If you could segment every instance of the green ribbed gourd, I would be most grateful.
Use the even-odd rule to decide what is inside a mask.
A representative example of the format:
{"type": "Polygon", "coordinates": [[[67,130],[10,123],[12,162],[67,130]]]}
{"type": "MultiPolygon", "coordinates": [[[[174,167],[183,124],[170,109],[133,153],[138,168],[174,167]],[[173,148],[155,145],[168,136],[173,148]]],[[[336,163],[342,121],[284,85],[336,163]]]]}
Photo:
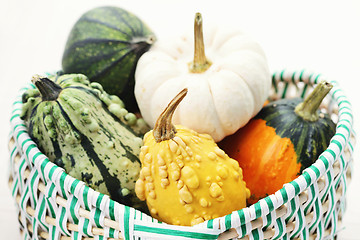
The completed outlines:
{"type": "Polygon", "coordinates": [[[135,112],[138,108],[134,94],[134,74],[138,60],[142,54],[149,50],[156,38],[154,33],[143,21],[133,14],[128,11],[121,8],[110,6],[105,6],[92,9],[82,15],[74,25],[68,37],[62,60],[62,65],[64,73],[82,73],[89,77],[90,81],[99,82],[108,93],[119,96],[124,102],[128,110],[135,112]]]}
{"type": "Polygon", "coordinates": [[[30,136],[38,146],[41,151],[53,162],[64,169],[70,175],[85,182],[89,187],[104,194],[108,194],[112,199],[126,205],[146,211],[145,205],[136,196],[134,191],[135,183],[139,175],[140,169],[139,155],[142,144],[142,136],[149,129],[143,120],[128,112],[124,107],[124,103],[116,96],[107,94],[98,83],[91,83],[85,75],[79,74],[66,74],[61,76],[57,75],[49,78],[34,76],[32,80],[37,88],[28,90],[23,95],[23,107],[21,118],[25,121],[30,136]]]}

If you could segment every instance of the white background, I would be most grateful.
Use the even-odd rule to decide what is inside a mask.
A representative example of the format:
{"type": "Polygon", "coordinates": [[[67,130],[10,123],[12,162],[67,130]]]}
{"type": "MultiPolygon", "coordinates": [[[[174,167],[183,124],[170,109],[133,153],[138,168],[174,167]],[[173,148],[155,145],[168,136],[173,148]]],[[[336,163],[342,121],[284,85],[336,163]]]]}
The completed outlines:
{"type": "MultiPolygon", "coordinates": [[[[263,1],[210,1],[184,0],[180,1],[152,0],[120,0],[116,1],[72,0],[55,1],[47,0],[2,0],[0,4],[0,100],[1,107],[0,162],[0,239],[20,239],[14,204],[7,185],[7,173],[9,157],[7,143],[11,105],[19,89],[30,81],[32,75],[46,71],[54,71],[61,68],[61,59],[64,47],[69,31],[81,14],[95,6],[112,5],[124,8],[134,13],[146,22],[160,38],[165,35],[181,33],[186,28],[192,28],[194,14],[198,11],[202,13],[205,24],[230,24],[247,32],[255,38],[262,46],[267,55],[270,68],[273,71],[285,68],[314,70],[338,81],[353,104],[355,123],[355,129],[359,134],[360,106],[360,1],[355,0],[329,1],[287,1],[283,0],[263,1]]],[[[360,239],[359,149],[357,145],[355,153],[355,170],[352,181],[348,189],[348,207],[344,222],[344,228],[339,234],[339,239],[360,239]]]]}

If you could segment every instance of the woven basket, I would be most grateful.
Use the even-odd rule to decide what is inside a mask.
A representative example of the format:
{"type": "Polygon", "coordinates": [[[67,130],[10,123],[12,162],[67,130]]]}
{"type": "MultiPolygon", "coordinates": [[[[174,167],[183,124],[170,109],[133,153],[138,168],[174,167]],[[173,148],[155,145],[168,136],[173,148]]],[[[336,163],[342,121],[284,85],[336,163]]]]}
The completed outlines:
{"type": "MultiPolygon", "coordinates": [[[[21,110],[21,93],[34,85],[22,89],[18,99],[15,103],[11,123],[11,132],[9,140],[10,160],[9,184],[18,208],[20,227],[24,239],[149,239],[318,239],[333,239],[337,234],[346,205],[346,191],[352,169],[352,157],[355,141],[351,105],[335,81],[330,81],[334,86],[327,98],[323,101],[322,110],[328,112],[337,124],[336,133],[327,149],[312,166],[304,170],[301,176],[289,183],[275,193],[246,208],[236,211],[229,215],[207,221],[192,227],[170,225],[162,223],[139,211],[113,201],[106,195],[101,194],[88,187],[82,182],[66,174],[63,169],[50,162],[45,155],[41,153],[29,136],[25,125],[19,117],[21,110]]],[[[313,85],[325,78],[321,75],[305,71],[294,72],[285,70],[273,74],[273,83],[271,100],[296,96],[304,97],[313,89],[313,85]]]]}

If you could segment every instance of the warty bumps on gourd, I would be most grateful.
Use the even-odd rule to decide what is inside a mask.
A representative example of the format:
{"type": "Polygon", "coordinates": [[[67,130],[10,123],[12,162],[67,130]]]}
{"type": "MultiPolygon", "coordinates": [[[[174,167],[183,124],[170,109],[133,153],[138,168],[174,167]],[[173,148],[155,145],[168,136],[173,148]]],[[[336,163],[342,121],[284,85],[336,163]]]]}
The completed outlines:
{"type": "Polygon", "coordinates": [[[79,74],[67,74],[59,76],[45,77],[34,76],[33,81],[37,88],[26,91],[23,95],[23,109],[21,117],[25,121],[30,136],[38,146],[41,151],[53,162],[64,169],[70,175],[85,182],[89,187],[104,194],[108,194],[113,200],[139,209],[146,210],[146,206],[136,197],[134,192],[135,182],[139,176],[140,162],[138,158],[142,144],[142,134],[149,129],[142,119],[138,119],[135,115],[124,109],[122,101],[117,97],[106,93],[98,83],[91,83],[85,75],[79,74]]]}

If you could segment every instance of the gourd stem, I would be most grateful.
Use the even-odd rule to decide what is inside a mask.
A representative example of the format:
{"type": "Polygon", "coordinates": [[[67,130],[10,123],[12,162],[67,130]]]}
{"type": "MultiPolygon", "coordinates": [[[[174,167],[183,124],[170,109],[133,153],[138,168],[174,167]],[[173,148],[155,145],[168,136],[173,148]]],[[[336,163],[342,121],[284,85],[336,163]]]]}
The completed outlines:
{"type": "Polygon", "coordinates": [[[42,97],[42,100],[45,101],[52,101],[57,99],[59,95],[62,90],[62,88],[57,84],[53,81],[45,77],[42,77],[38,75],[34,75],[32,78],[32,82],[36,87],[39,91],[42,97]]]}
{"type": "Polygon", "coordinates": [[[301,117],[305,120],[313,122],[318,120],[319,118],[318,109],[322,101],[332,88],[334,86],[330,83],[325,81],[321,81],[315,88],[306,98],[304,101],[296,106],[295,111],[296,114],[301,117]]]}
{"type": "Polygon", "coordinates": [[[186,95],[188,90],[185,88],[179,93],[172,100],[165,109],[160,115],[156,122],[155,126],[153,130],[153,134],[156,142],[159,142],[172,139],[175,135],[177,131],[175,127],[172,123],[172,117],[175,111],[175,110],[179,104],[186,95]]]}
{"type": "Polygon", "coordinates": [[[194,24],[194,57],[193,61],[189,65],[189,71],[193,73],[200,73],[204,72],[211,66],[211,62],[206,58],[205,53],[204,43],[203,36],[203,28],[202,21],[203,23],[202,17],[200,13],[196,13],[194,24]]]}

